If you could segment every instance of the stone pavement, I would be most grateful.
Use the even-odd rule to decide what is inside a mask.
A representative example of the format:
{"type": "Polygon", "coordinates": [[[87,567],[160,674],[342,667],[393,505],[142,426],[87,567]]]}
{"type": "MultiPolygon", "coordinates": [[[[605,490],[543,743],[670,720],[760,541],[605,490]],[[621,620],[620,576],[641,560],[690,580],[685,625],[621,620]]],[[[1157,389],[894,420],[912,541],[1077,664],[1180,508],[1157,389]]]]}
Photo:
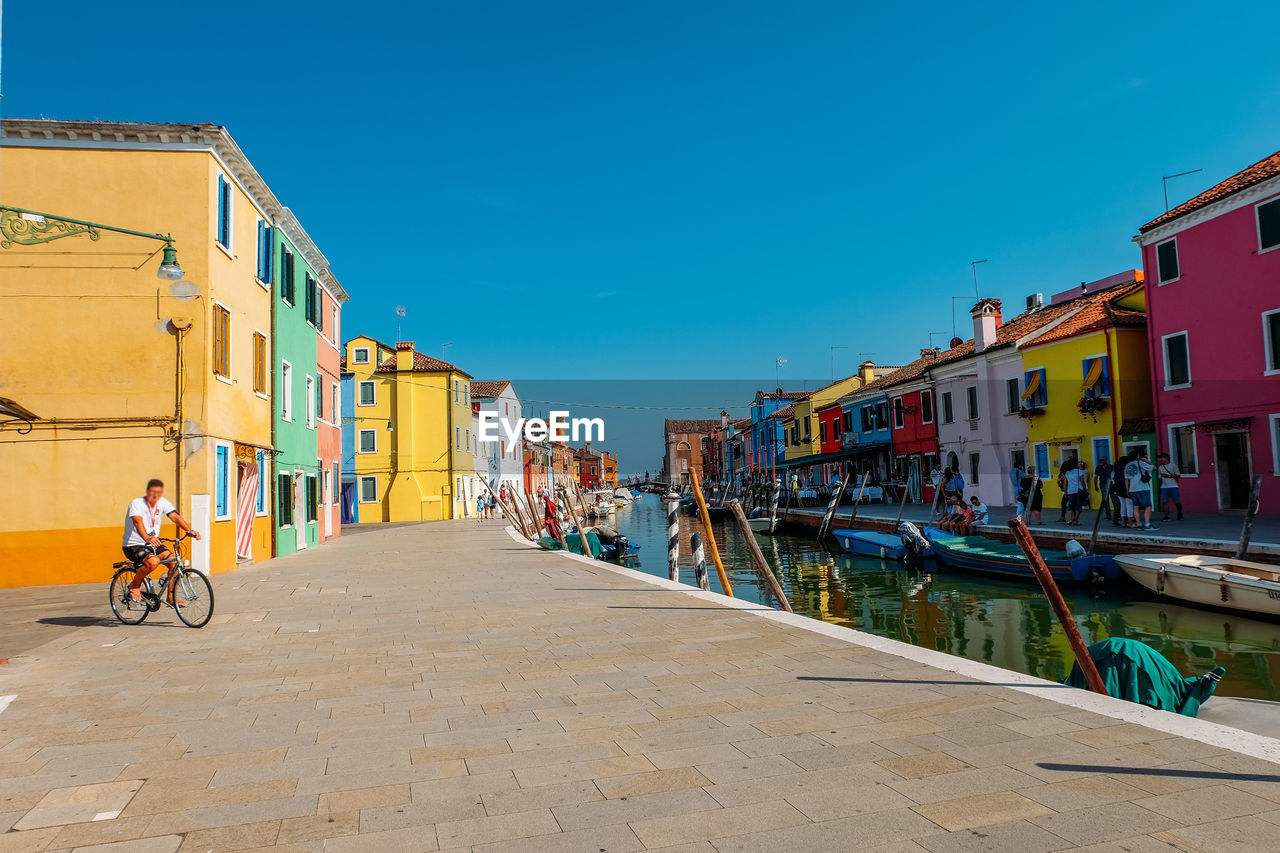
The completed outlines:
{"type": "MultiPolygon", "coordinates": [[[[54,850],[155,853],[265,849],[305,851],[692,851],[867,850],[889,853],[995,850],[1198,851],[1280,848],[1280,765],[938,669],[898,655],[657,586],[598,565],[526,548],[496,524],[467,521],[377,530],[215,578],[217,614],[203,631],[179,627],[167,610],[135,628],[93,622],[106,613],[105,585],[83,602],[54,595],[61,616],[88,620],[0,666],[0,696],[15,696],[0,714],[0,852],[54,850]]],[[[4,589],[3,608],[24,606],[49,592],[4,589]]]]}

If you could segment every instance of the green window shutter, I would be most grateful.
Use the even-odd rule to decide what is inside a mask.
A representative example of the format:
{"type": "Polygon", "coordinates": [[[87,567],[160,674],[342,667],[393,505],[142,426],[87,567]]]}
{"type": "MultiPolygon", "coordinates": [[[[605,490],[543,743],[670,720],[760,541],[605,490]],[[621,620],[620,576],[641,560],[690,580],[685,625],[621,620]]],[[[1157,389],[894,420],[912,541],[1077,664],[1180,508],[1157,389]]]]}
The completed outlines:
{"type": "Polygon", "coordinates": [[[1280,198],[1258,206],[1257,210],[1259,233],[1260,249],[1264,250],[1280,246],[1280,198]]]}

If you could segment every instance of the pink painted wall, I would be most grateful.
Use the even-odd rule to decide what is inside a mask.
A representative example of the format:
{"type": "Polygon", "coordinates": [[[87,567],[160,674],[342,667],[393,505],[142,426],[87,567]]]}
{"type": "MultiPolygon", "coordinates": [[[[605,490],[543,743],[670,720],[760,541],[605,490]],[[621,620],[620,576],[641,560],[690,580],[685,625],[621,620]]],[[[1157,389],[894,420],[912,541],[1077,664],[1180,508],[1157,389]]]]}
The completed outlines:
{"type": "MultiPolygon", "coordinates": [[[[1269,415],[1280,414],[1280,375],[1265,376],[1266,354],[1262,313],[1280,308],[1280,248],[1259,254],[1255,204],[1280,196],[1278,192],[1176,232],[1180,278],[1165,285],[1158,284],[1156,245],[1168,236],[1142,248],[1149,319],[1149,338],[1159,450],[1168,450],[1168,424],[1253,416],[1249,431],[1252,472],[1264,475],[1262,514],[1280,516],[1280,479],[1274,475],[1269,415]],[[1191,387],[1166,391],[1162,337],[1187,330],[1191,387]]],[[[1199,475],[1180,481],[1186,511],[1212,513],[1220,511],[1218,475],[1212,433],[1196,433],[1199,475]]]]}
{"type": "Polygon", "coordinates": [[[329,478],[321,480],[326,492],[322,500],[319,533],[321,541],[340,535],[341,520],[339,502],[334,500],[335,481],[334,466],[338,465],[337,484],[341,479],[341,411],[333,411],[333,387],[340,385],[340,352],[337,343],[341,341],[341,308],[327,291],[322,289],[322,330],[316,335],[318,375],[323,386],[323,419],[317,423],[317,451],[329,478]],[[335,315],[338,319],[337,329],[334,322],[335,315]],[[335,306],[339,308],[336,315],[333,310],[335,306]]]}

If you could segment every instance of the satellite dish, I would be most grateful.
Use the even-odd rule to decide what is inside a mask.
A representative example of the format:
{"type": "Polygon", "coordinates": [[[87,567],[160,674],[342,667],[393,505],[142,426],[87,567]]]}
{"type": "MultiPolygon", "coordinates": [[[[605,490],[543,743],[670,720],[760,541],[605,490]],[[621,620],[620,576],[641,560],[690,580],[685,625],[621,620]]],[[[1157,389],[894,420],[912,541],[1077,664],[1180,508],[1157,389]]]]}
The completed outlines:
{"type": "Polygon", "coordinates": [[[953,337],[950,342],[949,347],[954,348],[960,345],[964,342],[962,338],[958,337],[953,337]]]}

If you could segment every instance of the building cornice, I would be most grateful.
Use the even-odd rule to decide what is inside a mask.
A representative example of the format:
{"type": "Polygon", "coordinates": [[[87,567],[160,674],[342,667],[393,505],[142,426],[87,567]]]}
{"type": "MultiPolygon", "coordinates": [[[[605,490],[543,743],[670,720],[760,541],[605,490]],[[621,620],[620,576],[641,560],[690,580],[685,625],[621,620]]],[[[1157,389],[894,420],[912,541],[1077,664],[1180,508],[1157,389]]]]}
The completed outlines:
{"type": "Polygon", "coordinates": [[[1146,232],[1141,232],[1133,237],[1132,241],[1143,247],[1162,241],[1176,234],[1209,220],[1241,208],[1251,206],[1266,197],[1280,193],[1280,174],[1244,188],[1164,223],[1146,232]]]}

